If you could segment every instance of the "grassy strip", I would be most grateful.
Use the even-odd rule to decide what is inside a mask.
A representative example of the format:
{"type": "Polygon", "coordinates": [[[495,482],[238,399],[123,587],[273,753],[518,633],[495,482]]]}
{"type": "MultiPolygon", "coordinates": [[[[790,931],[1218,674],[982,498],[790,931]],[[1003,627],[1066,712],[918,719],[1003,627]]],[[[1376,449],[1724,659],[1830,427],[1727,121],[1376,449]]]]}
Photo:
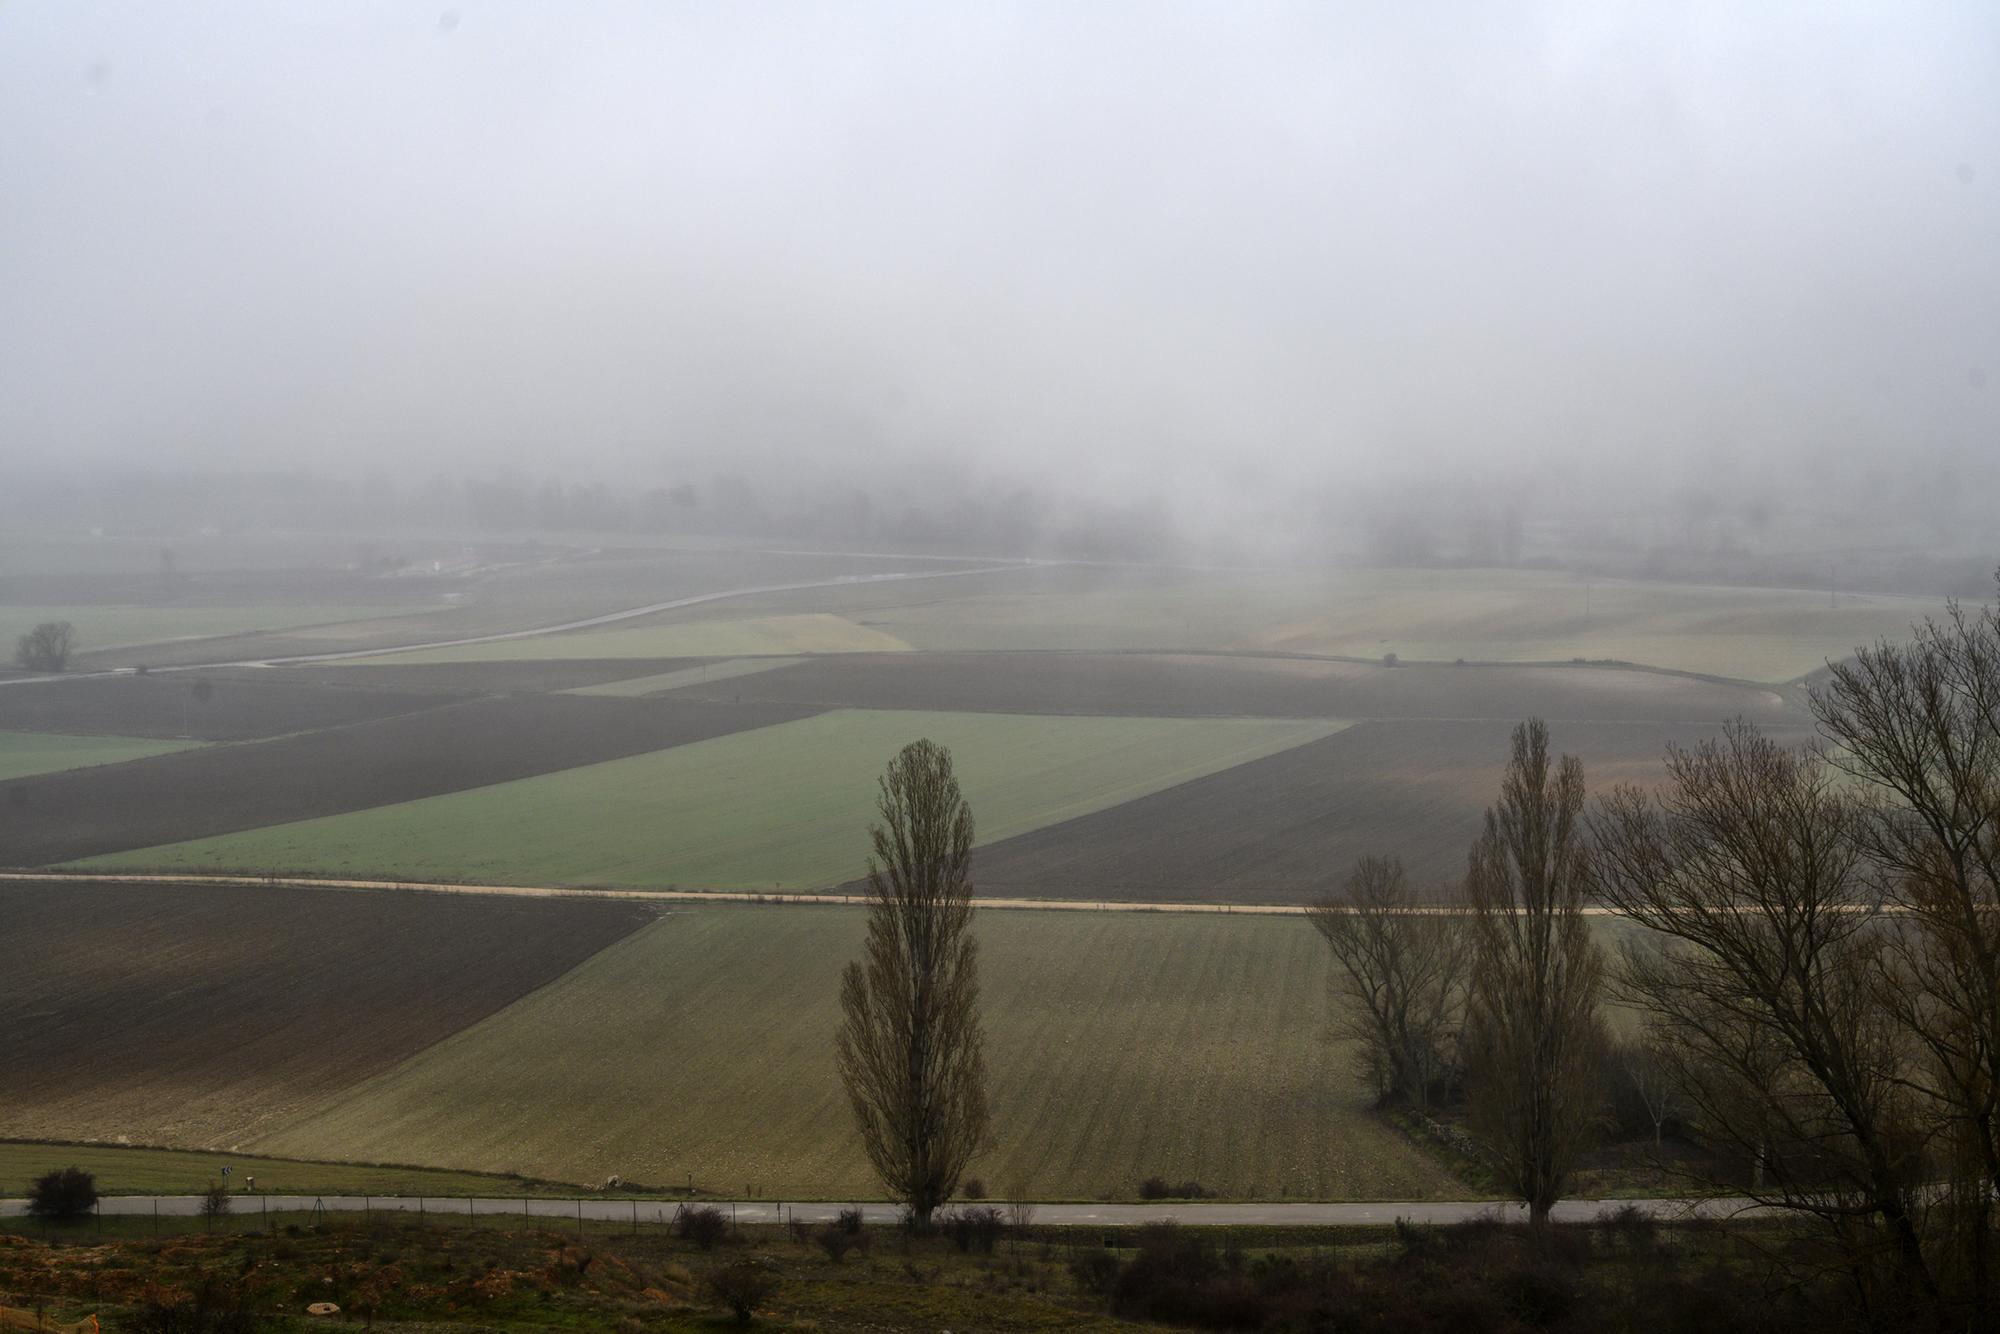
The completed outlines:
{"type": "Polygon", "coordinates": [[[34,1178],[51,1169],[74,1166],[95,1174],[99,1191],[108,1195],[195,1194],[223,1180],[221,1168],[232,1168],[228,1183],[238,1190],[254,1175],[258,1191],[288,1194],[446,1195],[509,1198],[524,1194],[575,1196],[578,1185],[509,1175],[380,1164],[334,1163],[244,1154],[112,1145],[10,1140],[0,1142],[0,1195],[22,1195],[34,1178]]]}
{"type": "Polygon", "coordinates": [[[187,749],[199,742],[115,736],[87,736],[26,732],[0,731],[0,781],[30,775],[120,762],[187,749]]]}
{"type": "Polygon", "coordinates": [[[89,859],[83,866],[204,871],[265,870],[473,882],[669,886],[757,890],[813,888],[861,875],[881,767],[903,745],[924,735],[951,747],[983,840],[991,841],[1081,815],[1327,735],[1343,725],[1329,721],[1103,718],[847,710],[553,774],[334,816],[89,859]]]}

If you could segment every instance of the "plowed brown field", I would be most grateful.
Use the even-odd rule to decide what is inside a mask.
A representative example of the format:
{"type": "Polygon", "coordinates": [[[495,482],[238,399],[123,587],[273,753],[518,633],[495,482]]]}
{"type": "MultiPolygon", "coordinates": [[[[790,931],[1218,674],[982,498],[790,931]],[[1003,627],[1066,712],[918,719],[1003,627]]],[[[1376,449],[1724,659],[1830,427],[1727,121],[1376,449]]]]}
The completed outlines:
{"type": "MultiPolygon", "coordinates": [[[[1496,799],[1513,724],[1506,722],[1369,722],[1336,735],[1161,791],[1119,806],[982,847],[973,856],[976,894],[1154,901],[1304,902],[1324,894],[1362,856],[1396,854],[1419,881],[1456,880],[1486,807],[1496,799]]],[[[1553,745],[1582,759],[1593,792],[1617,782],[1649,783],[1658,780],[1666,742],[1692,743],[1714,732],[1713,726],[1551,723],[1553,745]]],[[[1804,737],[1773,732],[1791,744],[1804,737]]]]}
{"type": "Polygon", "coordinates": [[[135,1141],[193,1147],[228,1147],[318,1100],[382,1071],[553,980],[651,918],[638,906],[600,901],[529,900],[271,888],[159,887],[24,882],[0,884],[0,1057],[7,1093],[0,1101],[0,1136],[135,1141]]]}

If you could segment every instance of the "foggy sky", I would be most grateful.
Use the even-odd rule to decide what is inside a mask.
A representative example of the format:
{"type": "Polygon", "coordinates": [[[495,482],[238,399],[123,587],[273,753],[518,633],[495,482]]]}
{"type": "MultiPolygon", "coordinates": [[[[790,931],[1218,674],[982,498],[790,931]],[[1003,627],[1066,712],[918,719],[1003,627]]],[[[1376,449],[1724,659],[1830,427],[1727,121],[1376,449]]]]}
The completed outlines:
{"type": "Polygon", "coordinates": [[[659,480],[700,468],[875,469],[909,458],[991,474],[1207,496],[1438,472],[1459,477],[1584,461],[1595,474],[1767,478],[1797,467],[1968,466],[2000,444],[2000,9],[1987,4],[1006,4],[112,4],[0,3],[0,455],[25,461],[422,469],[497,464],[659,480]]]}

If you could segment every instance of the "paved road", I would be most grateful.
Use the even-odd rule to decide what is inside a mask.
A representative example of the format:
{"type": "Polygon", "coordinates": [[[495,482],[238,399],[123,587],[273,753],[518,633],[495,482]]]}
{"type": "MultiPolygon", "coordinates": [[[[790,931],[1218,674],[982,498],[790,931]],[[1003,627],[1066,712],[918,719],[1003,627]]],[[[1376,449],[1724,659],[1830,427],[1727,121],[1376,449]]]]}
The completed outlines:
{"type": "MultiPolygon", "coordinates": [[[[1190,1225],[1252,1225],[1307,1226],[1387,1224],[1397,1219],[1423,1223],[1452,1223],[1489,1215],[1514,1223],[1526,1220],[1522,1206],[1484,1201],[1415,1202],[1036,1204],[1033,1217],[1036,1223],[1078,1226],[1129,1226],[1168,1220],[1190,1225]]],[[[679,1203],[669,1200],[425,1197],[262,1195],[234,1196],[235,1217],[254,1217],[264,1212],[388,1212],[486,1216],[523,1215],[560,1222],[591,1221],[659,1224],[672,1221],[679,1203]]],[[[1555,1208],[1558,1222],[1587,1222],[1605,1211],[1632,1205],[1660,1219],[1731,1217],[1754,1211],[1749,1200],[1706,1200],[1566,1200],[1555,1208]]],[[[741,1223],[771,1223],[791,1220],[830,1221],[848,1204],[713,1201],[741,1223]]],[[[203,1196],[105,1196],[99,1207],[106,1216],[196,1217],[203,1196]]],[[[871,1223],[894,1223],[899,1216],[896,1206],[877,1203],[860,1206],[871,1223]]],[[[25,1214],[25,1199],[0,1199],[0,1217],[25,1214]]]]}
{"type": "MultiPolygon", "coordinates": [[[[12,869],[0,871],[0,881],[74,881],[124,884],[242,886],[414,892],[537,898],[591,898],[663,903],[730,902],[824,906],[865,906],[870,900],[857,894],[647,889],[582,888],[523,885],[487,885],[438,882],[254,875],[84,872],[12,869]]],[[[1302,905],[979,897],[971,900],[975,908],[1007,910],[1098,911],[1240,915],[1302,915],[1310,910],[1302,905]]],[[[1588,905],[1580,910],[1587,916],[1623,916],[1617,909],[1588,905]]]]}

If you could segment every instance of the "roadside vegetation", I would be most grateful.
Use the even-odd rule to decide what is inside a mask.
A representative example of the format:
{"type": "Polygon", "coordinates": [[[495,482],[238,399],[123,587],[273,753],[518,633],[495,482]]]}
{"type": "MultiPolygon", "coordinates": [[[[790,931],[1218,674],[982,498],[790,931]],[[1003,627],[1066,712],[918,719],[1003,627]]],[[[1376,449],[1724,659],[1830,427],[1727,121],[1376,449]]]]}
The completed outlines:
{"type": "Polygon", "coordinates": [[[971,1209],[944,1214],[935,1233],[839,1223],[733,1227],[723,1214],[714,1228],[698,1211],[656,1213],[637,1224],[572,1226],[512,1219],[223,1215],[159,1220],[125,1219],[0,1229],[0,1293],[15,1309],[59,1327],[96,1316],[105,1330],[296,1330],[376,1324],[395,1329],[712,1330],[742,1323],[765,1329],[868,1329],[882,1331],[1193,1328],[1284,1331],[1393,1329],[1421,1334],[1580,1334],[1607,1329],[1663,1334],[1822,1330],[1840,1295],[1835,1275],[1797,1284],[1775,1260],[1789,1234],[1767,1226],[1665,1225],[1631,1213],[1553,1227],[1534,1245],[1522,1229],[1484,1220],[1441,1228],[1400,1224],[1353,1228],[1058,1228],[971,1209]],[[339,1309],[327,1317],[307,1313],[322,1302],[339,1309]]]}

